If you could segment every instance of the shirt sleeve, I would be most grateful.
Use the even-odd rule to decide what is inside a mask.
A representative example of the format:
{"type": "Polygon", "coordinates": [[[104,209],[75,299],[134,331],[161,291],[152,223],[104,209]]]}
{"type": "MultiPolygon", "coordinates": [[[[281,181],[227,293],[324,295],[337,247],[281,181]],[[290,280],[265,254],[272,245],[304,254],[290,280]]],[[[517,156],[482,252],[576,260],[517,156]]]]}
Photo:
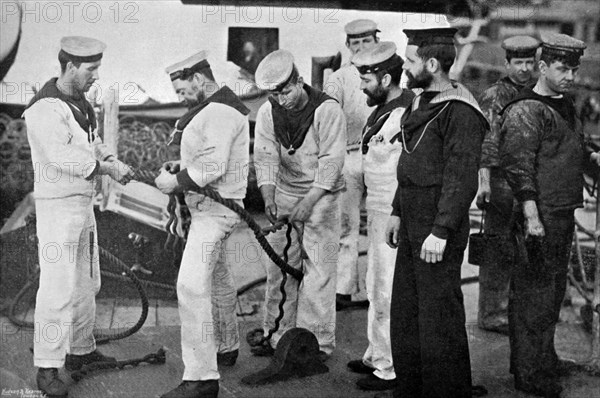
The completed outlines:
{"type": "Polygon", "coordinates": [[[323,85],[323,92],[335,99],[336,99],[342,108],[344,107],[344,80],[342,74],[342,69],[338,69],[338,71],[333,72],[328,78],[327,82],[323,85]]]}
{"type": "Polygon", "coordinates": [[[234,114],[235,110],[231,109],[225,105],[217,104],[209,104],[213,109],[206,109],[186,127],[186,134],[191,134],[196,137],[202,137],[202,145],[190,149],[192,152],[190,158],[193,159],[184,170],[180,171],[177,176],[178,182],[186,188],[190,188],[188,184],[191,179],[198,187],[203,187],[217,180],[227,173],[229,165],[231,147],[236,135],[240,131],[238,115],[234,114]]]}
{"type": "MultiPolygon", "coordinates": [[[[99,164],[92,150],[88,147],[73,143],[73,134],[67,118],[73,117],[70,110],[60,101],[40,100],[25,112],[25,118],[29,134],[37,135],[34,139],[41,147],[46,161],[54,166],[59,168],[63,174],[90,179],[98,172],[99,164]]],[[[80,134],[86,134],[82,130],[80,134]]]]}
{"type": "Polygon", "coordinates": [[[94,140],[92,144],[93,145],[95,158],[100,161],[105,161],[111,157],[116,157],[108,148],[107,146],[98,135],[94,133],[94,140]]]}
{"type": "Polygon", "coordinates": [[[490,128],[486,130],[485,136],[482,144],[481,155],[481,168],[490,168],[499,167],[500,163],[498,150],[500,133],[500,119],[499,114],[502,109],[502,104],[507,103],[498,97],[501,95],[498,86],[494,85],[483,93],[479,103],[481,109],[488,121],[490,128]]]}
{"type": "Polygon", "coordinates": [[[478,187],[478,171],[481,152],[481,144],[485,133],[486,125],[482,118],[469,105],[455,101],[451,105],[444,118],[437,123],[442,129],[444,139],[443,148],[443,154],[444,164],[442,181],[441,194],[438,204],[438,212],[435,218],[432,233],[439,238],[448,239],[449,231],[458,229],[469,209],[478,187]]]}
{"type": "Polygon", "coordinates": [[[537,192],[535,178],[537,154],[540,147],[544,128],[543,123],[544,117],[537,117],[533,111],[534,104],[529,101],[524,100],[513,105],[507,110],[501,125],[501,131],[502,139],[500,149],[501,166],[505,173],[506,178],[517,200],[521,202],[529,200],[537,200],[537,192]]]}
{"type": "Polygon", "coordinates": [[[258,111],[255,128],[254,150],[254,164],[257,180],[257,184],[260,188],[263,185],[276,185],[280,162],[280,145],[275,136],[272,116],[270,104],[267,101],[258,111]]]}
{"type": "Polygon", "coordinates": [[[315,113],[315,126],[318,132],[319,142],[319,149],[317,171],[312,186],[324,189],[330,191],[335,187],[342,175],[342,171],[346,152],[346,120],[340,105],[336,102],[330,100],[325,102],[318,107],[315,113]]]}

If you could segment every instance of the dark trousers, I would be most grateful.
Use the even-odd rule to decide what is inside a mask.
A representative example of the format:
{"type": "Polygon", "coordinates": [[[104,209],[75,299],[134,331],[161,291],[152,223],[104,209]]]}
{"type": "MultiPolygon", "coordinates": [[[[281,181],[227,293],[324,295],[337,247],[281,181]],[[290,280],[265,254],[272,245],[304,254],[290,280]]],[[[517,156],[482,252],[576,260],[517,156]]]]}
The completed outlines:
{"type": "Polygon", "coordinates": [[[460,270],[469,231],[469,219],[467,213],[458,231],[453,232],[448,239],[442,262],[433,264],[426,263],[420,259],[420,252],[423,241],[430,233],[437,210],[439,192],[430,188],[408,188],[402,190],[401,223],[398,252],[394,276],[390,315],[392,353],[398,386],[394,391],[394,397],[450,397],[455,398],[471,396],[471,372],[460,276],[460,270]]]}
{"type": "Polygon", "coordinates": [[[478,326],[485,328],[491,328],[504,326],[508,324],[508,302],[510,273],[515,256],[512,236],[513,218],[513,194],[505,179],[497,176],[495,170],[492,170],[490,202],[485,211],[484,230],[489,234],[497,235],[499,246],[493,251],[489,251],[479,269],[479,291],[478,314],[478,326]]]}
{"type": "Polygon", "coordinates": [[[525,240],[523,233],[525,227],[522,218],[517,221],[515,231],[519,260],[512,269],[509,302],[509,318],[511,361],[511,371],[514,375],[516,382],[538,384],[555,377],[553,374],[558,360],[554,345],[554,336],[562,302],[565,294],[569,256],[574,230],[573,210],[551,213],[539,208],[540,217],[545,229],[545,238],[525,240]]]}

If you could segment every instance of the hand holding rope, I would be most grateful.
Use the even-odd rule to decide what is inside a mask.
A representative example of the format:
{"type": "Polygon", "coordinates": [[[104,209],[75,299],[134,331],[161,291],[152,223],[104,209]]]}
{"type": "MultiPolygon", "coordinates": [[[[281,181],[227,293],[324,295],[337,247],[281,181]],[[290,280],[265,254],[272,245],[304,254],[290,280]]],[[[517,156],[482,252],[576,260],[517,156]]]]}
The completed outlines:
{"type": "MultiPolygon", "coordinates": [[[[253,232],[257,240],[270,259],[284,272],[294,277],[298,282],[302,281],[303,277],[302,271],[292,267],[277,254],[266,238],[265,234],[261,228],[247,211],[233,200],[221,197],[219,193],[213,189],[206,187],[198,187],[194,192],[204,195],[227,207],[239,215],[244,222],[246,222],[253,232]]],[[[157,172],[144,169],[139,169],[134,171],[134,179],[148,184],[154,186],[154,180],[158,174],[157,172]]],[[[170,213],[171,220],[175,216],[175,213],[170,213]]],[[[171,226],[173,222],[166,224],[171,226]]]]}

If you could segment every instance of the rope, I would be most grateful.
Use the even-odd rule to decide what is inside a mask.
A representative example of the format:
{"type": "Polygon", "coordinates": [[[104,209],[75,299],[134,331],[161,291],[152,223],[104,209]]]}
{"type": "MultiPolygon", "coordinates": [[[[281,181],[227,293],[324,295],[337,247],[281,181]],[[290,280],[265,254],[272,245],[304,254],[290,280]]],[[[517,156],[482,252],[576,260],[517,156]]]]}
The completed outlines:
{"type": "MultiPolygon", "coordinates": [[[[117,340],[125,338],[137,332],[143,325],[147,318],[149,307],[149,302],[142,283],[124,262],[112,254],[107,250],[99,246],[99,253],[107,261],[113,265],[121,268],[127,279],[133,282],[142,302],[142,312],[136,324],[130,328],[115,334],[108,334],[97,331],[94,336],[97,344],[103,344],[113,340],[117,340]]],[[[26,321],[18,318],[16,314],[17,306],[24,296],[39,285],[39,272],[33,278],[26,283],[16,295],[9,306],[8,316],[10,321],[19,327],[30,328],[34,327],[33,322],[26,321]]],[[[102,270],[100,274],[115,277],[114,273],[102,270]]],[[[163,284],[171,290],[171,286],[163,284]]],[[[126,278],[120,275],[117,277],[126,278]]],[[[154,285],[159,283],[152,282],[154,285]]]]}
{"type": "MultiPolygon", "coordinates": [[[[284,315],[284,305],[287,298],[285,287],[287,280],[287,276],[286,272],[282,269],[281,271],[282,275],[282,280],[280,286],[280,290],[282,297],[278,305],[279,313],[274,322],[273,328],[270,328],[267,335],[263,337],[262,342],[264,343],[270,340],[274,333],[278,331],[280,326],[280,323],[284,315]]],[[[288,222],[287,226],[286,237],[287,241],[283,253],[283,259],[287,264],[288,258],[288,252],[291,246],[292,241],[291,236],[292,228],[292,224],[288,222]]]]}
{"type": "MultiPolygon", "coordinates": [[[[292,267],[277,254],[266,238],[265,234],[261,228],[247,211],[233,200],[221,197],[217,191],[207,187],[197,187],[194,192],[204,195],[221,204],[227,207],[239,215],[244,222],[248,225],[253,232],[258,242],[270,259],[281,269],[286,273],[294,277],[298,282],[302,282],[303,272],[292,267]]],[[[157,172],[143,169],[139,169],[135,171],[134,180],[154,186],[154,179],[158,176],[157,172]]],[[[169,227],[172,227],[172,223],[168,223],[169,227]]],[[[170,213],[172,219],[174,213],[170,213]]],[[[171,232],[168,228],[166,232],[171,232]]]]}
{"type": "Polygon", "coordinates": [[[95,335],[96,343],[101,344],[106,343],[112,340],[117,340],[125,338],[137,332],[144,324],[147,318],[149,307],[149,303],[148,298],[140,280],[137,277],[123,261],[119,259],[107,250],[99,246],[100,254],[104,256],[108,261],[122,269],[127,276],[134,284],[142,302],[142,313],[136,324],[132,327],[122,332],[113,335],[101,334],[95,335]]]}

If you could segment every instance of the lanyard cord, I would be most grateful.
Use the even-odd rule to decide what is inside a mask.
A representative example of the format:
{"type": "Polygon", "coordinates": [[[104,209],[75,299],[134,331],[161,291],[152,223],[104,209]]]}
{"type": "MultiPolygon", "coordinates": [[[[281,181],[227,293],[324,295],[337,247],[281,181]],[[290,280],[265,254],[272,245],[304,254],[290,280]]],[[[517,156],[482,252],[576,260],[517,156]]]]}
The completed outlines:
{"type": "Polygon", "coordinates": [[[406,143],[404,127],[402,124],[401,128],[401,132],[403,144],[403,148],[404,150],[407,154],[411,154],[415,151],[422,139],[428,127],[447,107],[450,103],[451,102],[447,102],[445,106],[433,117],[425,126],[417,142],[411,151],[409,151],[406,143]]]}

